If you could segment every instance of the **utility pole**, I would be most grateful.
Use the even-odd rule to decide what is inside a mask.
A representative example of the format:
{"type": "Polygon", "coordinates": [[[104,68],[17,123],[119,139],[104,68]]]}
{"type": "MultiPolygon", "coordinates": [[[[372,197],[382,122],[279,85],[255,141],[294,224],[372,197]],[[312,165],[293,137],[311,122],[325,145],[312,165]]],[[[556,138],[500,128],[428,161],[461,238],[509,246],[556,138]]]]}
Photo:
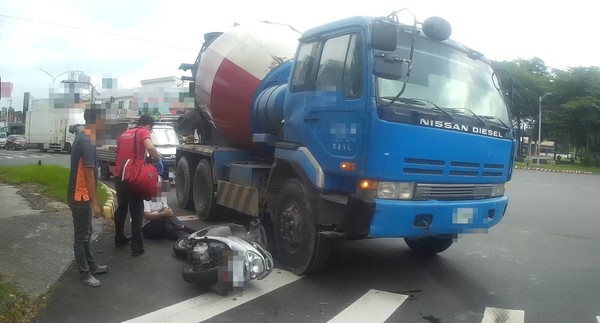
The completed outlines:
{"type": "Polygon", "coordinates": [[[539,119],[538,136],[537,151],[537,164],[539,167],[540,161],[540,157],[541,143],[542,139],[541,138],[542,118],[542,101],[546,96],[551,95],[551,93],[547,93],[542,96],[539,96],[539,119]]]}

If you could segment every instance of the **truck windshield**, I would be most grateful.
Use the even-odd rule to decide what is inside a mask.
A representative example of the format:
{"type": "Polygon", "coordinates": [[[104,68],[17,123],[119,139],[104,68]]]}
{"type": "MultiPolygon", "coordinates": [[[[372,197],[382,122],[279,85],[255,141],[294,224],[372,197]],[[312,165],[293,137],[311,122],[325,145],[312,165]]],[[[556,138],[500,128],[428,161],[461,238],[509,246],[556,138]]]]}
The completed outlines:
{"type": "Polygon", "coordinates": [[[179,141],[176,132],[171,128],[161,128],[155,127],[151,134],[151,138],[154,145],[156,146],[179,145],[179,141]]]}
{"type": "MultiPolygon", "coordinates": [[[[492,67],[485,62],[446,44],[435,42],[425,38],[417,37],[413,57],[413,62],[409,79],[404,92],[401,97],[425,100],[433,103],[438,107],[452,111],[466,110],[475,115],[498,121],[506,125],[510,124],[507,107],[501,95],[494,85],[492,67]]],[[[398,80],[392,80],[377,78],[377,98],[380,106],[385,106],[401,91],[405,77],[398,80]]],[[[400,34],[398,43],[399,45],[394,54],[407,59],[409,58],[412,34],[400,34]]],[[[427,105],[423,104],[412,105],[405,100],[400,100],[394,103],[394,110],[410,104],[410,109],[428,109],[427,105]]],[[[407,72],[407,64],[403,65],[403,73],[407,72]]]]}

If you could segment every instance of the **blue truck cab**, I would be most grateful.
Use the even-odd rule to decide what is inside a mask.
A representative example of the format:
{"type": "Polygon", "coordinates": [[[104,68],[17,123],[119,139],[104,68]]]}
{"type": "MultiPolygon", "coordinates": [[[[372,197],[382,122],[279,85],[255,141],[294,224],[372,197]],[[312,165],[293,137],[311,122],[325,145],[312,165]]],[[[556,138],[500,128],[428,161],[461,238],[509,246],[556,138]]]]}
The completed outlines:
{"type": "Polygon", "coordinates": [[[283,142],[291,144],[293,148],[282,146],[276,148],[275,157],[287,161],[305,173],[310,185],[317,191],[321,211],[316,218],[325,230],[320,234],[355,238],[404,237],[411,248],[423,252],[441,252],[450,245],[457,234],[485,230],[498,223],[506,212],[507,198],[504,194],[504,185],[511,178],[514,144],[508,109],[502,94],[494,84],[493,68],[481,54],[453,41],[432,39],[419,29],[383,19],[354,17],[309,30],[303,34],[291,72],[284,105],[285,125],[283,142]],[[397,38],[391,48],[378,49],[372,46],[374,34],[388,32],[397,38]],[[376,24],[385,25],[377,30],[376,24]]]}

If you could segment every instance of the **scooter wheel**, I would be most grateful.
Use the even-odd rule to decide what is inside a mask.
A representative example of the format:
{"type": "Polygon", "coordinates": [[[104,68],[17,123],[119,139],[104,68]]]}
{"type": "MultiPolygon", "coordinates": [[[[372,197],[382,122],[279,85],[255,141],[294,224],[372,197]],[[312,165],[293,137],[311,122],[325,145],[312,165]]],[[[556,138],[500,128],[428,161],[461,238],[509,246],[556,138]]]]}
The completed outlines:
{"type": "Polygon", "coordinates": [[[192,265],[188,265],[183,269],[182,274],[184,281],[195,284],[199,284],[207,286],[217,283],[218,267],[215,267],[200,271],[196,271],[192,265]]]}
{"type": "Polygon", "coordinates": [[[185,235],[177,239],[173,246],[173,250],[176,256],[181,257],[186,257],[188,239],[189,235],[185,235]]]}

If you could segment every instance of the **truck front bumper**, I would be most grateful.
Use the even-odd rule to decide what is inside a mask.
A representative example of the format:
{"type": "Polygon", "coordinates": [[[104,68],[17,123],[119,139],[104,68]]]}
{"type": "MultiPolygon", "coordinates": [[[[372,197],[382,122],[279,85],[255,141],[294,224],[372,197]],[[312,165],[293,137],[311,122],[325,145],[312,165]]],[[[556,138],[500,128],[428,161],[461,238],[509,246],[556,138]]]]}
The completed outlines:
{"type": "Polygon", "coordinates": [[[482,200],[456,201],[406,201],[379,199],[375,199],[375,209],[371,222],[368,237],[417,237],[426,235],[453,234],[477,232],[484,232],[499,222],[504,215],[508,202],[507,197],[501,197],[482,200]]]}

